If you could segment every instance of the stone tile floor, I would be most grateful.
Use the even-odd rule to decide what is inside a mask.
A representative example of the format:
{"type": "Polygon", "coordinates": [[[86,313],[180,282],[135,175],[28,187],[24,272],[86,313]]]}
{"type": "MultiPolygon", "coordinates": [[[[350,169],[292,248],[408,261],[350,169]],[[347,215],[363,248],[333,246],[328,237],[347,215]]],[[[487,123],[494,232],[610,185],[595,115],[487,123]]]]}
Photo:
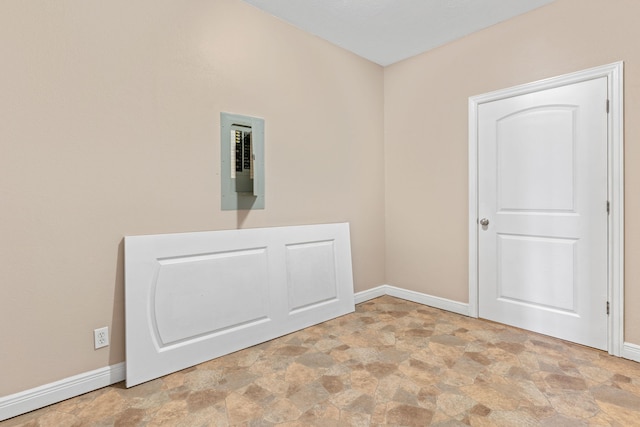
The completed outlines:
{"type": "Polygon", "coordinates": [[[603,352],[491,322],[470,318],[386,296],[358,305],[355,313],[234,353],[129,389],[120,383],[0,423],[0,427],[75,426],[371,426],[378,425],[401,426],[634,426],[640,426],[640,364],[608,355],[603,352]]]}

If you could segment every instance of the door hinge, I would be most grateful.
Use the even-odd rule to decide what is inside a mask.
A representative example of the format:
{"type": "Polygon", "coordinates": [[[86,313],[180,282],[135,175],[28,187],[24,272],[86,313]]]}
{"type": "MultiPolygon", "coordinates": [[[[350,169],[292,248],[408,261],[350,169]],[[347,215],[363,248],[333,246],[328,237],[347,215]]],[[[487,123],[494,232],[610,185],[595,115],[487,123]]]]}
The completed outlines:
{"type": "Polygon", "coordinates": [[[606,112],[609,113],[610,109],[610,102],[607,98],[606,103],[606,112]]]}
{"type": "Polygon", "coordinates": [[[608,201],[607,200],[606,207],[607,214],[610,214],[610,202],[608,201]]]}
{"type": "Polygon", "coordinates": [[[610,313],[610,304],[607,300],[606,305],[606,314],[609,315],[610,313]]]}

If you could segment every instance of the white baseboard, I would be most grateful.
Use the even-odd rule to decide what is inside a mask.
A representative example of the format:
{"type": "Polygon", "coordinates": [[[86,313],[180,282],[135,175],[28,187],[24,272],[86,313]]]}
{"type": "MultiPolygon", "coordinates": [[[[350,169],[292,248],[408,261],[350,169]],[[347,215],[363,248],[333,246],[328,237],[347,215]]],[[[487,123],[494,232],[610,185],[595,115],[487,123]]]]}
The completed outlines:
{"type": "Polygon", "coordinates": [[[125,379],[125,362],[109,366],[80,374],[61,380],[11,395],[0,397],[0,421],[20,415],[67,399],[117,383],[125,379]]]}
{"type": "Polygon", "coordinates": [[[417,303],[440,309],[467,316],[469,316],[469,307],[468,303],[463,303],[414,291],[399,288],[387,285],[387,294],[391,296],[411,301],[417,303]]]}
{"type": "Polygon", "coordinates": [[[388,285],[382,285],[377,287],[363,291],[358,292],[354,294],[355,304],[359,304],[378,297],[382,296],[387,295],[386,289],[388,285]]]}
{"type": "Polygon", "coordinates": [[[622,357],[628,359],[638,362],[640,362],[640,345],[638,345],[630,343],[623,343],[622,357]]]}
{"type": "Polygon", "coordinates": [[[467,316],[469,316],[469,304],[463,303],[414,291],[403,289],[388,285],[382,285],[375,288],[359,292],[354,295],[355,303],[358,304],[380,296],[387,295],[403,299],[421,304],[467,316]]]}

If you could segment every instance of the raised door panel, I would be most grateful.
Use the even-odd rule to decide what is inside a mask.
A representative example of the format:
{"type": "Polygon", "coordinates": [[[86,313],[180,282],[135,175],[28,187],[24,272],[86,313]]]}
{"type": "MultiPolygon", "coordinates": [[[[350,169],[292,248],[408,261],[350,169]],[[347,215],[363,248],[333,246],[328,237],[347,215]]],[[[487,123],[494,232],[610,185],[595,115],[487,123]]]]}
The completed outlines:
{"type": "Polygon", "coordinates": [[[498,271],[497,298],[505,302],[526,305],[545,310],[561,310],[569,312],[575,312],[576,280],[576,258],[577,240],[540,237],[509,235],[498,235],[498,271]]]}
{"type": "Polygon", "coordinates": [[[152,327],[156,330],[159,348],[209,335],[228,333],[235,333],[234,329],[250,327],[257,322],[269,321],[269,295],[268,282],[263,279],[268,276],[267,247],[246,250],[219,252],[212,254],[183,256],[158,260],[158,269],[157,278],[152,286],[152,297],[154,309],[152,313],[152,327]]]}
{"type": "Polygon", "coordinates": [[[506,117],[497,121],[497,153],[498,211],[574,211],[574,162],[575,122],[576,106],[546,106],[525,110],[506,117]]]}
{"type": "Polygon", "coordinates": [[[303,310],[337,299],[336,266],[335,241],[326,241],[286,245],[286,258],[289,308],[289,313],[293,313],[299,310],[303,310]]]}

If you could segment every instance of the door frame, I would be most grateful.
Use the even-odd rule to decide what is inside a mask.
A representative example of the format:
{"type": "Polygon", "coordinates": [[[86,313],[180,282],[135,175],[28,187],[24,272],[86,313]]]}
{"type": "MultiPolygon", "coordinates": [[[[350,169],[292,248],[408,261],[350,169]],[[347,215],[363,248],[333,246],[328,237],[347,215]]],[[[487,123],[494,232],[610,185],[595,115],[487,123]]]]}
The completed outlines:
{"type": "Polygon", "coordinates": [[[624,187],[623,122],[624,118],[623,105],[623,61],[614,63],[479,95],[469,97],[469,138],[468,142],[469,156],[468,162],[469,182],[469,216],[468,220],[469,240],[469,316],[478,318],[479,275],[478,266],[478,115],[481,104],[603,77],[607,77],[609,107],[608,122],[608,165],[608,197],[610,204],[610,213],[608,217],[608,298],[610,309],[608,319],[608,353],[617,356],[622,356],[624,344],[624,187]]]}

